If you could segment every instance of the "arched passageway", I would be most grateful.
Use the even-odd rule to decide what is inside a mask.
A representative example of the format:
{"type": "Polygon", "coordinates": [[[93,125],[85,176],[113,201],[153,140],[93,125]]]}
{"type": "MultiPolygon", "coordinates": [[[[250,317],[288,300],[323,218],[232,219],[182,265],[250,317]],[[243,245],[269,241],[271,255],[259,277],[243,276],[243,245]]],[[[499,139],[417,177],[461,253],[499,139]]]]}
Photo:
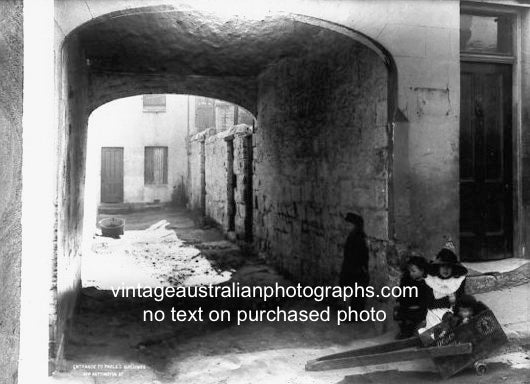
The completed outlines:
{"type": "Polygon", "coordinates": [[[62,335],[79,291],[82,225],[88,115],[98,107],[115,99],[143,93],[184,93],[217,98],[240,105],[258,117],[252,135],[252,247],[293,280],[309,283],[336,283],[341,260],[341,249],[347,230],[342,219],[347,211],[357,211],[365,217],[374,257],[371,266],[376,285],[388,281],[387,244],[392,236],[392,134],[389,123],[394,114],[396,91],[394,63],[383,48],[355,31],[314,19],[281,14],[261,20],[228,19],[193,11],[184,12],[170,7],[150,7],[118,12],[102,16],[77,28],[65,40],[59,65],[61,74],[59,106],[60,144],[56,271],[54,282],[56,313],[52,314],[52,358],[60,357],[62,335]]]}
{"type": "Polygon", "coordinates": [[[220,100],[189,95],[161,94],[132,96],[115,100],[99,107],[89,116],[84,195],[84,217],[83,231],[90,239],[94,232],[98,207],[112,211],[143,208],[159,204],[185,205],[191,210],[210,217],[229,231],[234,231],[238,238],[250,238],[252,234],[252,203],[251,199],[252,181],[252,131],[256,119],[251,113],[239,106],[220,100]]]}

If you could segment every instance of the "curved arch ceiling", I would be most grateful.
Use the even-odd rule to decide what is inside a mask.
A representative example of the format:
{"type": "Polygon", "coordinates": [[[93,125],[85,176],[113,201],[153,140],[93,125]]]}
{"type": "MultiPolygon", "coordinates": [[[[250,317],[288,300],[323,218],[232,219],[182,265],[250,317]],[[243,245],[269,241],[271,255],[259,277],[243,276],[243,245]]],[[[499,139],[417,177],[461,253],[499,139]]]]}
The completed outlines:
{"type": "Polygon", "coordinates": [[[222,20],[215,16],[189,11],[185,12],[173,10],[146,11],[126,14],[103,16],[80,27],[76,32],[79,37],[92,71],[105,71],[129,73],[164,73],[188,76],[224,76],[255,77],[266,67],[283,58],[304,56],[310,52],[332,50],[337,41],[357,43],[350,38],[333,31],[294,20],[285,16],[269,17],[263,20],[234,19],[222,20]]]}

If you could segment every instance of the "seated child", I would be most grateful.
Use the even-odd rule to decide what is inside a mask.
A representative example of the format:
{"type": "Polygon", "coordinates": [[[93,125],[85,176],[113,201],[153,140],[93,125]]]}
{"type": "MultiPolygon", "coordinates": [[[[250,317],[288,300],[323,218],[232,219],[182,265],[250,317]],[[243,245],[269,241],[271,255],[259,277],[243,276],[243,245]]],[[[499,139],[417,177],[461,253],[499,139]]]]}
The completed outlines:
{"type": "Polygon", "coordinates": [[[467,269],[457,261],[457,257],[452,249],[446,245],[437,255],[434,261],[430,263],[430,267],[425,282],[432,290],[431,295],[427,305],[426,324],[425,328],[419,330],[420,333],[440,323],[446,313],[451,312],[456,300],[462,296],[465,292],[465,280],[467,273],[467,269]]]}
{"type": "Polygon", "coordinates": [[[451,327],[455,327],[462,324],[467,324],[473,316],[477,315],[482,312],[489,309],[486,305],[481,302],[476,300],[472,295],[465,294],[458,299],[455,304],[454,315],[448,312],[444,317],[443,321],[449,323],[451,327]]]}
{"type": "Polygon", "coordinates": [[[429,295],[429,289],[424,281],[427,268],[427,262],[423,257],[413,256],[409,258],[404,266],[402,276],[400,282],[400,287],[417,287],[417,297],[401,297],[397,298],[398,305],[394,309],[394,319],[399,323],[400,331],[396,337],[398,339],[412,337],[420,324],[424,321],[427,309],[426,305],[429,295]]]}

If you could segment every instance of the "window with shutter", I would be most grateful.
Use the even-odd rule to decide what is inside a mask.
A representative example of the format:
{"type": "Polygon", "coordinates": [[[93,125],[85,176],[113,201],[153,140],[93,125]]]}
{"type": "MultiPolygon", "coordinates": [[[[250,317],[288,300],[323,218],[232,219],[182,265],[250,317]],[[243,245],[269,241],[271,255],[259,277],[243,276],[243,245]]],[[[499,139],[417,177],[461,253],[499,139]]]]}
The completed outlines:
{"type": "Polygon", "coordinates": [[[147,185],[153,185],[168,184],[168,170],[167,161],[168,147],[145,147],[144,183],[147,185]]]}
{"type": "Polygon", "coordinates": [[[166,95],[162,94],[161,95],[157,94],[151,94],[147,95],[143,95],[143,112],[166,112],[166,95]]]}

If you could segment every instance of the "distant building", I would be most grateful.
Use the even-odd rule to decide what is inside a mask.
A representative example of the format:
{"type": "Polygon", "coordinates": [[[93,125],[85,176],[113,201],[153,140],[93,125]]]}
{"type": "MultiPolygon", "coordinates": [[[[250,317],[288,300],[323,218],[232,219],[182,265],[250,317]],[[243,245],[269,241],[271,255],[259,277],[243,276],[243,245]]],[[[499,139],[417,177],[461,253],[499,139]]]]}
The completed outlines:
{"type": "Polygon", "coordinates": [[[118,99],[99,108],[91,115],[89,122],[88,155],[87,163],[88,177],[98,175],[92,180],[98,203],[138,203],[167,202],[171,200],[172,187],[182,182],[186,172],[186,155],[185,140],[188,128],[188,97],[176,95],[145,95],[118,99]]]}
{"type": "Polygon", "coordinates": [[[153,94],[136,96],[119,99],[101,106],[90,116],[87,163],[87,190],[94,190],[96,204],[123,204],[169,203],[173,198],[182,199],[188,170],[187,137],[205,129],[214,128],[218,131],[223,131],[232,126],[240,120],[252,124],[252,115],[235,105],[214,99],[184,95],[162,95],[153,94]]]}
{"type": "Polygon", "coordinates": [[[189,133],[197,133],[209,128],[215,127],[217,132],[223,131],[235,125],[243,123],[243,124],[252,125],[254,118],[249,112],[242,108],[230,103],[218,100],[202,97],[194,97],[190,99],[190,107],[195,110],[195,124],[194,122],[195,131],[189,133]]]}

